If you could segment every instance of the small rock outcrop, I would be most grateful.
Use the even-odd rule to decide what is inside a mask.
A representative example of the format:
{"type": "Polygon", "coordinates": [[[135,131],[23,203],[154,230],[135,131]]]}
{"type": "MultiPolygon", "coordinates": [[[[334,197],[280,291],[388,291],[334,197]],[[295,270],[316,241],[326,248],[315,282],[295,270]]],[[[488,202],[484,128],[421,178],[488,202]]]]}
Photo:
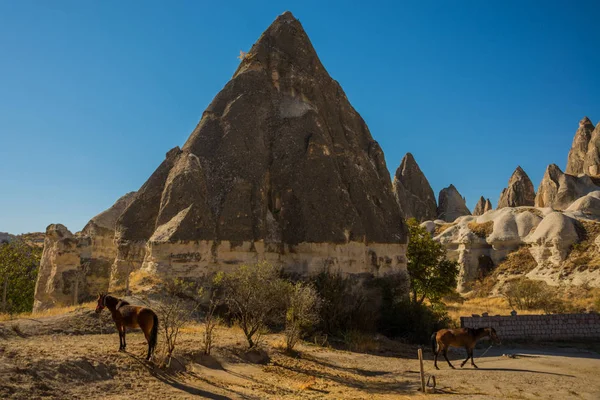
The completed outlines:
{"type": "Polygon", "coordinates": [[[38,311],[57,305],[69,305],[91,300],[96,293],[108,290],[111,268],[117,254],[117,248],[114,240],[116,220],[126,207],[131,203],[135,196],[135,191],[122,197],[109,209],[91,219],[82,231],[73,235],[64,225],[56,224],[49,225],[46,232],[34,298],[34,310],[38,311]]]}
{"type": "Polygon", "coordinates": [[[535,201],[535,207],[550,207],[557,210],[563,210],[569,207],[577,199],[589,193],[600,189],[596,182],[587,175],[575,176],[563,173],[556,164],[549,165],[539,186],[535,201]]]}
{"type": "Polygon", "coordinates": [[[591,165],[586,159],[588,158],[589,146],[594,126],[588,117],[584,117],[579,123],[579,126],[575,134],[571,148],[569,152],[567,163],[566,173],[572,175],[577,176],[584,173],[588,173],[584,169],[585,164],[591,165]]]}
{"type": "Polygon", "coordinates": [[[509,180],[507,188],[503,189],[497,207],[499,209],[506,207],[533,206],[535,203],[535,194],[534,187],[528,176],[522,168],[518,166],[509,180]]]}
{"type": "Polygon", "coordinates": [[[471,211],[467,208],[465,198],[461,196],[457,189],[451,184],[450,186],[441,190],[439,194],[438,208],[437,210],[438,218],[448,222],[452,222],[461,216],[471,215],[471,211]]]}
{"type": "Polygon", "coordinates": [[[401,210],[402,214],[405,219],[414,218],[420,221],[435,219],[437,212],[437,207],[434,193],[428,181],[416,162],[412,154],[408,152],[402,160],[400,165],[396,171],[393,182],[393,187],[395,195],[401,210]]]}
{"type": "Polygon", "coordinates": [[[474,209],[472,215],[477,216],[482,215],[486,212],[492,210],[492,206],[490,200],[486,199],[482,196],[481,196],[474,209]]]}
{"type": "MultiPolygon", "coordinates": [[[[596,126],[591,135],[591,138],[589,142],[583,168],[583,173],[588,175],[595,176],[600,175],[600,121],[596,126]]],[[[585,127],[589,129],[589,124],[585,127]]]]}

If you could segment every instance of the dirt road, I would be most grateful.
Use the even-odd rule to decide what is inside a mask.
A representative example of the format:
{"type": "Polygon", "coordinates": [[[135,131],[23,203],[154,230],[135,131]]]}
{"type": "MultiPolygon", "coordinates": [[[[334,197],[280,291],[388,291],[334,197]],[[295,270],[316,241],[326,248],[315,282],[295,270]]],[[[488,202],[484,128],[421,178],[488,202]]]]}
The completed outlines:
{"type": "MultiPolygon", "coordinates": [[[[147,399],[151,398],[272,399],[398,399],[412,397],[425,397],[418,391],[419,379],[416,347],[378,338],[379,348],[372,354],[355,353],[307,344],[299,346],[297,355],[291,356],[281,351],[282,335],[268,335],[263,346],[271,358],[265,365],[249,363],[242,350],[244,344],[240,331],[225,327],[219,330],[214,357],[201,356],[200,351],[200,327],[189,328],[182,335],[173,372],[166,373],[143,360],[145,344],[141,333],[128,334],[128,353],[119,353],[117,333],[89,334],[92,326],[104,326],[100,320],[83,323],[77,331],[65,328],[73,325],[66,317],[55,317],[44,321],[12,321],[0,324],[0,398],[28,399],[37,398],[64,398],[147,399]]],[[[479,370],[469,367],[453,370],[443,360],[439,362],[440,371],[434,370],[430,352],[426,351],[425,374],[434,374],[437,381],[437,398],[502,399],[568,399],[573,398],[600,399],[600,355],[591,351],[569,347],[544,346],[510,347],[492,347],[484,358],[477,358],[486,348],[477,350],[475,355],[479,370]]],[[[457,368],[465,355],[461,351],[451,354],[457,368]]],[[[111,332],[103,327],[102,332],[111,332]]]]}

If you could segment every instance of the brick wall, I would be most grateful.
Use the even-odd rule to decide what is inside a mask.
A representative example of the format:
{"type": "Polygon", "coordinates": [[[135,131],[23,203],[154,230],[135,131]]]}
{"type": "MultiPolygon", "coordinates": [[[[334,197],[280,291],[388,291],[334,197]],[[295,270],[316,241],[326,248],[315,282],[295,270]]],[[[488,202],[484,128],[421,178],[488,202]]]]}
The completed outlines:
{"type": "Polygon", "coordinates": [[[480,327],[494,327],[500,339],[525,339],[548,340],[581,339],[589,339],[600,338],[600,314],[592,313],[584,314],[562,314],[540,315],[494,316],[485,316],[461,317],[461,327],[479,328],[480,327]]]}

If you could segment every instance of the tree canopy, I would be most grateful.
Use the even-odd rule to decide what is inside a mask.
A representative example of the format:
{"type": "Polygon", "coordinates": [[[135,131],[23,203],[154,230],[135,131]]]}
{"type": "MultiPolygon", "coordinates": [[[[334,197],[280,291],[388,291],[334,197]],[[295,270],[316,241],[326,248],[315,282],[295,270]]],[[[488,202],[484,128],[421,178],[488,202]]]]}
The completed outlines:
{"type": "Polygon", "coordinates": [[[32,310],[33,306],[35,286],[42,252],[42,248],[30,246],[22,240],[17,239],[9,243],[0,243],[0,312],[9,313],[14,313],[27,312],[32,310]]]}
{"type": "Polygon", "coordinates": [[[451,293],[456,288],[459,269],[458,262],[451,261],[446,258],[446,251],[442,244],[434,240],[429,232],[424,228],[420,226],[417,220],[413,219],[408,219],[407,223],[409,230],[409,240],[407,252],[407,257],[408,261],[407,268],[410,276],[411,286],[411,301],[420,305],[426,298],[432,303],[440,302],[441,297],[451,293]]]}

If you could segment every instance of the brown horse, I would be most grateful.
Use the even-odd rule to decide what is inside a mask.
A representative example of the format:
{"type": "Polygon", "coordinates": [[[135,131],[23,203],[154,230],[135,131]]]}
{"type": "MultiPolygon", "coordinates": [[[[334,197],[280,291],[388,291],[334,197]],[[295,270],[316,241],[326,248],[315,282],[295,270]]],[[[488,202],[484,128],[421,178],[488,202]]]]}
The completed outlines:
{"type": "Polygon", "coordinates": [[[125,351],[126,347],[126,328],[135,328],[140,327],[144,333],[148,344],[147,360],[149,360],[157,344],[158,326],[158,318],[154,311],[148,308],[130,305],[127,301],[122,300],[106,294],[98,294],[96,313],[100,313],[105,307],[109,309],[111,313],[119,334],[120,344],[119,351],[125,351]]]}
{"type": "Polygon", "coordinates": [[[461,363],[461,369],[470,358],[473,367],[478,368],[475,364],[473,358],[473,350],[478,340],[484,337],[489,337],[494,343],[499,343],[500,341],[496,333],[495,328],[489,328],[473,328],[443,329],[432,334],[431,338],[434,355],[434,365],[436,369],[440,369],[437,365],[437,358],[440,351],[442,351],[445,358],[451,368],[455,368],[450,362],[447,356],[447,351],[449,347],[464,347],[467,351],[467,358],[461,363]]]}

